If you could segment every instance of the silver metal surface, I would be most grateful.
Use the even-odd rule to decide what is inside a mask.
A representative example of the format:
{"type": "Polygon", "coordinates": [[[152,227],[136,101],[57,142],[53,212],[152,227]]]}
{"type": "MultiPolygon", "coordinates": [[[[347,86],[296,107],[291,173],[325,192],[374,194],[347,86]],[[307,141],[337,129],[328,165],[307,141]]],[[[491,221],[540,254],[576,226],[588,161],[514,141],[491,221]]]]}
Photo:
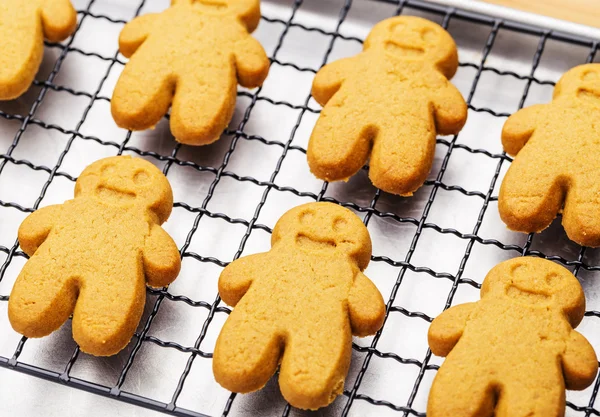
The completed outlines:
{"type": "MultiPolygon", "coordinates": [[[[0,370],[0,415],[23,416],[149,416],[157,413],[5,370],[0,370]]],[[[190,354],[144,342],[121,389],[169,403],[190,354]]],[[[373,356],[358,393],[402,406],[407,402],[419,370],[417,366],[373,356]]],[[[165,299],[150,329],[148,335],[193,347],[209,310],[165,299]]],[[[213,380],[210,359],[196,358],[176,406],[211,415],[221,415],[230,394],[213,380]]],[[[393,304],[434,317],[442,311],[453,282],[408,270],[393,304]]],[[[423,361],[427,350],[427,321],[393,312],[387,322],[377,350],[423,361]]],[[[455,275],[469,241],[425,228],[410,263],[455,275]]],[[[440,188],[426,221],[471,234],[484,199],[440,188]]],[[[188,250],[231,262],[247,227],[204,216],[188,250]]],[[[454,148],[443,183],[486,193],[499,160],[454,148]]],[[[236,218],[251,219],[265,187],[223,177],[206,209],[236,218]]],[[[516,110],[526,81],[485,71],[482,75],[471,104],[510,114],[516,110]]],[[[501,30],[486,64],[527,76],[539,38],[501,30]]],[[[283,148],[241,138],[226,170],[268,182],[283,148]]],[[[75,347],[69,323],[48,338],[28,341],[18,361],[62,372],[75,347]]],[[[283,143],[289,139],[300,111],[258,100],[243,131],[283,143]]],[[[14,159],[27,159],[38,165],[54,167],[70,136],[29,124],[13,154],[14,159]]],[[[332,36],[291,27],[276,58],[303,67],[318,69],[332,36]]],[[[9,163],[0,176],[0,199],[32,208],[49,173],[9,163]]],[[[218,266],[185,258],[180,278],[169,288],[170,293],[212,303],[217,294],[218,266]]],[[[111,63],[69,51],[54,84],[93,94],[111,63]]],[[[404,260],[417,226],[373,216],[369,223],[374,255],[404,260]]],[[[301,106],[310,92],[313,73],[274,64],[260,95],[301,106]]],[[[35,118],[73,130],[91,101],[88,97],[49,90],[35,118]]],[[[71,45],[84,51],[113,57],[121,24],[87,17],[71,45]]],[[[468,123],[456,142],[500,154],[502,150],[499,137],[504,119],[470,111],[468,123]]],[[[69,375],[113,387],[131,351],[131,345],[113,358],[95,358],[81,353],[69,375]]],[[[168,173],[176,200],[199,208],[215,175],[174,164],[168,173]]],[[[555,82],[566,69],[585,61],[589,49],[549,40],[535,77],[555,82]]],[[[235,398],[230,416],[280,416],[286,406],[273,379],[263,391],[235,398]]],[[[395,5],[357,0],[339,30],[342,35],[364,38],[375,23],[394,14],[395,5]]],[[[448,29],[458,43],[460,62],[478,64],[491,28],[451,18],[448,29]]],[[[275,184],[318,194],[323,184],[310,174],[302,151],[289,150],[275,184]]],[[[95,100],[79,132],[121,144],[128,134],[113,123],[109,101],[95,100]]],[[[116,154],[119,149],[76,137],[59,170],[75,177],[93,160],[116,154]]],[[[333,32],[343,0],[306,0],[293,21],[333,32]]],[[[363,170],[347,183],[330,184],[324,196],[368,207],[376,192],[363,170]]],[[[475,243],[463,275],[480,283],[490,267],[519,253],[475,243]]],[[[433,187],[427,184],[410,199],[381,194],[376,209],[419,219],[433,187]]],[[[580,248],[568,240],[558,221],[551,228],[534,238],[532,249],[575,260],[580,248]]],[[[152,131],[134,133],[127,145],[169,156],[175,144],[165,120],[152,131]]],[[[313,200],[272,189],[256,222],[271,227],[288,208],[313,200]]],[[[528,236],[508,231],[499,218],[496,201],[492,201],[483,219],[479,237],[522,245],[528,236]]],[[[182,147],[177,158],[219,168],[232,139],[226,136],[213,145],[199,148],[182,147]]],[[[94,13],[128,21],[133,16],[139,0],[96,0],[90,10],[94,13]]],[[[372,262],[366,272],[387,299],[401,269],[382,262],[372,262]]],[[[24,212],[0,206],[0,244],[11,248],[24,212]]],[[[181,248],[196,215],[177,207],[165,227],[181,248]]],[[[11,358],[20,339],[8,323],[5,301],[0,303],[0,355],[11,358]]],[[[58,203],[72,197],[73,183],[60,175],[53,180],[40,206],[58,203]]],[[[581,270],[578,276],[584,287],[589,310],[600,310],[598,274],[581,270]]],[[[271,55],[284,25],[262,21],[255,35],[271,55]]],[[[15,102],[0,103],[0,111],[26,116],[41,87],[37,86],[15,102]]],[[[357,399],[349,412],[353,416],[399,416],[398,412],[357,399]]],[[[263,1],[264,16],[286,20],[290,17],[292,0],[263,1]]],[[[270,235],[262,229],[253,229],[242,255],[268,250],[270,235]]],[[[337,37],[328,61],[355,54],[362,49],[358,42],[337,37]]],[[[305,147],[317,115],[306,111],[291,144],[305,147]]],[[[22,122],[0,119],[0,152],[6,152],[22,122]]],[[[586,316],[579,329],[600,353],[600,320],[586,316]]],[[[426,409],[427,394],[436,371],[426,371],[412,407],[421,413],[426,409]]],[[[0,284],[0,295],[8,295],[25,258],[15,257],[0,284]]],[[[525,105],[549,101],[552,93],[552,86],[533,83],[525,105]]],[[[210,353],[226,315],[217,313],[200,348],[210,353]]],[[[462,66],[452,82],[467,96],[476,69],[462,66]]],[[[453,304],[479,299],[477,290],[470,285],[460,283],[453,304]]],[[[109,98],[123,66],[114,64],[99,94],[109,98]]],[[[48,47],[38,80],[45,80],[61,50],[48,47]]],[[[366,353],[355,352],[345,388],[351,389],[366,353]]],[[[579,406],[586,406],[592,392],[590,388],[582,392],[568,392],[567,399],[579,406]]],[[[331,407],[309,415],[338,416],[348,397],[341,396],[331,407]]],[[[240,96],[231,126],[236,128],[251,100],[240,96]]],[[[448,147],[439,143],[430,179],[435,179],[448,147]]],[[[168,0],[148,0],[141,13],[161,10],[168,6],[168,0]]],[[[599,264],[600,251],[587,250],[584,261],[599,264]]],[[[404,13],[421,15],[441,23],[441,16],[406,9],[404,13]]],[[[74,0],[77,9],[86,9],[89,0],[74,0]]],[[[367,347],[373,338],[356,339],[357,344],[367,347]]],[[[584,416],[568,407],[567,416],[584,416]]],[[[505,162],[494,195],[509,163],[505,162]]],[[[162,168],[164,163],[151,157],[147,158],[162,168]]],[[[441,358],[434,357],[430,363],[441,364],[441,358]]],[[[152,305],[156,296],[148,296],[148,305],[152,305]]],[[[293,410],[293,416],[310,414],[293,410]]],[[[319,106],[311,99],[309,105],[315,109],[319,106]]]]}

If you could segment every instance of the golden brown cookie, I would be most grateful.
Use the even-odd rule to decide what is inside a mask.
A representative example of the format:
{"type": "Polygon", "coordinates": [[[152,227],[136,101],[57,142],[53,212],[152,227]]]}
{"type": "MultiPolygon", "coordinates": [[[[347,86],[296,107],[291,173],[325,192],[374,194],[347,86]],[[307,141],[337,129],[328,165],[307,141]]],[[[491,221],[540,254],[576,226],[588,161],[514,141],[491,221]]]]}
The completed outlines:
{"type": "Polygon", "coordinates": [[[539,232],[549,226],[559,211],[563,210],[562,223],[569,238],[579,244],[594,247],[600,246],[600,64],[586,64],[574,68],[565,73],[555,86],[552,103],[535,105],[518,111],[507,119],[502,132],[502,142],[506,152],[516,156],[504,179],[500,190],[499,201],[500,216],[511,230],[526,232],[539,232]]]}
{"type": "Polygon", "coordinates": [[[75,29],[77,21],[76,13],[69,0],[0,0],[0,42],[2,49],[0,56],[0,100],[9,100],[19,97],[29,88],[42,61],[44,44],[44,38],[52,42],[62,41],[72,34],[75,29]]]}
{"type": "Polygon", "coordinates": [[[180,269],[180,256],[174,241],[160,226],[170,215],[173,203],[171,187],[165,176],[152,164],[142,159],[125,156],[117,156],[103,159],[93,163],[84,170],[76,182],[74,199],[61,204],[39,209],[26,218],[19,228],[18,236],[21,247],[30,257],[17,279],[9,299],[8,311],[11,324],[16,331],[28,337],[43,337],[56,330],[73,314],[72,326],[73,336],[82,351],[98,356],[113,355],[123,349],[132,337],[141,317],[145,301],[145,284],[155,287],[165,286],[176,278],[180,269]]]}
{"type": "Polygon", "coordinates": [[[265,385],[280,364],[279,383],[282,394],[291,405],[304,409],[315,409],[328,405],[342,392],[350,363],[352,335],[363,336],[374,334],[382,325],[385,314],[385,304],[377,288],[362,272],[369,264],[371,253],[371,241],[368,231],[359,218],[349,210],[331,203],[309,203],[292,209],[282,216],[273,230],[271,251],[238,259],[224,269],[219,280],[219,293],[224,301],[235,308],[228,318],[217,340],[213,360],[213,369],[216,381],[230,391],[246,393],[258,390],[265,385]]]}
{"type": "Polygon", "coordinates": [[[118,126],[132,130],[142,130],[154,127],[171,107],[170,118],[171,131],[179,142],[192,145],[206,145],[217,140],[231,119],[235,106],[238,81],[243,87],[253,88],[261,85],[268,74],[269,61],[263,48],[249,33],[257,27],[260,17],[259,0],[173,0],[171,7],[159,14],[148,14],[137,18],[127,24],[121,33],[119,40],[121,53],[130,59],[119,79],[112,98],[112,114],[118,126]]]}
{"type": "Polygon", "coordinates": [[[593,382],[597,373],[598,363],[595,352],[585,337],[573,329],[582,321],[585,310],[584,293],[577,279],[566,269],[550,261],[530,257],[518,258],[503,262],[492,269],[483,282],[480,301],[456,306],[445,311],[432,322],[428,335],[429,345],[434,354],[447,357],[436,375],[430,393],[427,411],[427,417],[563,417],[565,412],[565,389],[582,390],[593,382]]]}
{"type": "Polygon", "coordinates": [[[437,134],[457,134],[466,122],[467,107],[461,94],[448,80],[457,71],[458,61],[456,45],[450,35],[439,25],[419,17],[401,16],[384,20],[376,25],[365,41],[363,52],[353,57],[339,60],[325,66],[317,74],[313,82],[312,93],[317,102],[324,107],[312,133],[307,150],[308,162],[312,173],[319,178],[328,181],[346,180],[360,170],[370,156],[370,178],[375,186],[390,193],[409,196],[423,184],[432,166],[437,134]]]}

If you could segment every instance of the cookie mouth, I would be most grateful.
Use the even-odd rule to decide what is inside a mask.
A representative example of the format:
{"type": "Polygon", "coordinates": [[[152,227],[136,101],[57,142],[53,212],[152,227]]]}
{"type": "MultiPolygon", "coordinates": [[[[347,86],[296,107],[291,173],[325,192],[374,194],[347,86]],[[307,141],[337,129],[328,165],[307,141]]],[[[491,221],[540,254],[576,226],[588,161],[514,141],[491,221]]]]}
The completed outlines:
{"type": "Polygon", "coordinates": [[[523,301],[530,303],[546,302],[550,300],[550,296],[542,293],[536,292],[526,289],[521,288],[514,284],[511,284],[506,291],[507,296],[514,300],[523,301]]]}
{"type": "Polygon", "coordinates": [[[337,244],[333,240],[325,239],[316,239],[308,236],[304,234],[298,234],[295,239],[296,245],[303,249],[311,251],[331,250],[335,250],[337,248],[337,244]]]}
{"type": "Polygon", "coordinates": [[[96,188],[95,196],[99,199],[108,203],[113,204],[120,205],[130,203],[134,201],[136,197],[136,194],[130,191],[126,190],[122,190],[115,187],[101,185],[96,188]]]}
{"type": "Polygon", "coordinates": [[[402,45],[392,41],[387,41],[385,44],[386,51],[396,56],[417,58],[421,57],[425,54],[425,50],[423,48],[410,45],[402,45]]]}
{"type": "Polygon", "coordinates": [[[597,90],[593,88],[579,88],[577,91],[577,97],[580,99],[588,101],[593,103],[597,105],[600,105],[600,91],[597,90]]]}
{"type": "Polygon", "coordinates": [[[221,11],[227,9],[227,5],[225,2],[217,0],[196,0],[195,3],[204,6],[208,7],[215,10],[221,11]]]}

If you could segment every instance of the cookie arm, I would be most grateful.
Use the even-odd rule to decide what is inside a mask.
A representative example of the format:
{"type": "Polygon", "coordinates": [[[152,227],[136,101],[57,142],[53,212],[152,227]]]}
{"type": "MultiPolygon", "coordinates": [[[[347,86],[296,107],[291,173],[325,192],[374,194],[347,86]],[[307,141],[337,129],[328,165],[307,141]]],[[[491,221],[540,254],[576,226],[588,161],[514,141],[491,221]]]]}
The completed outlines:
{"type": "Polygon", "coordinates": [[[572,390],[582,390],[589,386],[594,380],[598,370],[598,360],[594,350],[586,338],[577,331],[573,330],[566,344],[566,349],[562,356],[562,366],[566,388],[572,390]]]}
{"type": "Polygon", "coordinates": [[[218,288],[220,296],[226,304],[234,307],[238,303],[248,290],[254,279],[261,273],[265,274],[264,270],[268,268],[269,262],[265,253],[250,255],[236,260],[229,264],[222,272],[219,278],[218,284],[218,288]]]}
{"type": "Polygon", "coordinates": [[[359,271],[355,277],[348,298],[348,305],[352,334],[361,337],[376,333],[381,327],[385,318],[385,303],[378,289],[368,277],[359,271]]]}
{"type": "Polygon", "coordinates": [[[467,105],[462,95],[456,87],[449,82],[444,80],[445,86],[440,89],[436,89],[434,93],[434,97],[435,123],[437,132],[442,135],[458,134],[466,122],[467,118],[467,105]]]}
{"type": "Polygon", "coordinates": [[[150,34],[155,23],[159,16],[159,14],[153,13],[140,16],[127,23],[119,35],[119,50],[126,58],[130,58],[142,44],[150,34]]]}
{"type": "Polygon", "coordinates": [[[269,70],[270,62],[262,45],[254,38],[250,35],[246,34],[243,38],[236,43],[234,52],[235,56],[237,75],[239,84],[248,88],[254,88],[262,85],[268,74],[269,70]]]}
{"type": "Polygon", "coordinates": [[[501,137],[504,150],[509,154],[514,156],[523,148],[533,133],[538,123],[541,112],[545,109],[547,105],[541,104],[537,104],[522,109],[511,115],[504,124],[501,137]]]}
{"type": "Polygon", "coordinates": [[[459,340],[462,335],[466,325],[467,319],[475,307],[475,303],[467,303],[455,306],[443,312],[433,320],[429,328],[428,335],[428,342],[431,350],[435,355],[444,357],[447,356],[459,340]]]}
{"type": "Polygon", "coordinates": [[[151,227],[150,234],[146,238],[143,254],[143,264],[146,280],[149,286],[157,288],[163,287],[173,282],[178,275],[181,268],[181,260],[179,251],[175,243],[169,234],[159,225],[153,224],[151,227]]]}
{"type": "Polygon", "coordinates": [[[77,24],[77,14],[69,0],[43,0],[41,8],[41,15],[44,35],[46,39],[52,42],[58,42],[64,40],[74,32],[77,24]]]}
{"type": "Polygon", "coordinates": [[[313,81],[311,94],[318,103],[323,107],[340,88],[346,76],[347,72],[351,71],[352,67],[357,64],[357,60],[353,57],[334,61],[321,68],[317,73],[313,81]]]}
{"type": "Polygon", "coordinates": [[[62,209],[62,205],[52,205],[40,209],[27,216],[20,226],[18,232],[18,237],[20,245],[23,250],[27,255],[32,256],[39,247],[46,239],[53,228],[62,209]]]}

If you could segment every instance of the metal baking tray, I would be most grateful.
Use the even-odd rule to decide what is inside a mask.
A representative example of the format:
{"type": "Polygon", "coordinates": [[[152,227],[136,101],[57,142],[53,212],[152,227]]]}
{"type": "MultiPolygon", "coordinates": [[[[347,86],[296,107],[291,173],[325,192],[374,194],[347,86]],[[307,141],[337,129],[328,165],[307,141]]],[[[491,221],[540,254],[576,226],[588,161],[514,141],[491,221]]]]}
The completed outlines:
{"type": "MultiPolygon", "coordinates": [[[[561,263],[576,273],[585,289],[588,304],[586,316],[579,328],[600,353],[599,273],[600,251],[577,246],[568,240],[558,220],[539,236],[509,232],[498,217],[497,192],[511,159],[502,153],[499,135],[506,117],[521,107],[550,100],[554,84],[567,68],[597,59],[597,31],[503,9],[454,0],[444,0],[444,4],[412,0],[263,0],[263,18],[256,34],[272,59],[271,71],[262,89],[240,89],[235,116],[219,142],[199,148],[178,145],[170,135],[166,119],[153,130],[133,133],[117,128],[110,115],[110,95],[126,60],[117,53],[117,38],[125,22],[140,14],[168,8],[168,0],[74,0],[80,18],[77,33],[63,44],[47,44],[43,63],[34,86],[20,99],[0,105],[0,415],[75,415],[102,416],[170,414],[180,416],[339,416],[424,416],[430,384],[442,359],[431,355],[425,337],[431,320],[449,306],[478,299],[478,286],[489,269],[505,259],[523,255],[542,256],[561,263]],[[291,207],[315,200],[336,202],[354,210],[367,225],[373,239],[374,257],[366,272],[387,299],[389,312],[383,330],[374,337],[356,339],[345,391],[330,407],[311,413],[290,408],[279,394],[276,377],[260,392],[238,396],[219,387],[211,372],[211,356],[217,335],[230,310],[217,297],[217,280],[222,267],[238,257],[269,249],[270,232],[278,217],[291,207]],[[16,240],[18,225],[30,211],[71,198],[76,177],[93,160],[121,153],[142,156],[163,169],[172,183],[176,204],[166,228],[181,249],[183,264],[181,275],[167,290],[148,290],[146,310],[133,341],[117,356],[97,359],[80,352],[71,337],[70,322],[49,337],[27,341],[11,329],[6,314],[8,295],[26,258],[16,240]],[[360,52],[362,41],[376,22],[399,13],[426,17],[447,27],[459,46],[460,67],[452,82],[462,91],[470,107],[468,123],[457,137],[439,137],[434,166],[426,184],[410,198],[395,197],[373,188],[364,169],[347,183],[324,184],[309,173],[304,150],[320,109],[310,95],[311,79],[322,64],[360,52]]],[[[600,381],[588,389],[568,394],[567,416],[600,415],[595,403],[600,381]]]]}

